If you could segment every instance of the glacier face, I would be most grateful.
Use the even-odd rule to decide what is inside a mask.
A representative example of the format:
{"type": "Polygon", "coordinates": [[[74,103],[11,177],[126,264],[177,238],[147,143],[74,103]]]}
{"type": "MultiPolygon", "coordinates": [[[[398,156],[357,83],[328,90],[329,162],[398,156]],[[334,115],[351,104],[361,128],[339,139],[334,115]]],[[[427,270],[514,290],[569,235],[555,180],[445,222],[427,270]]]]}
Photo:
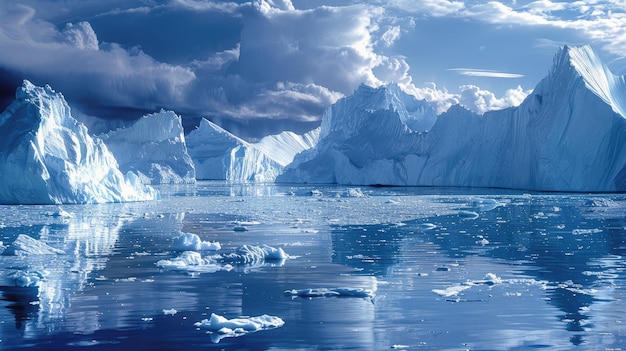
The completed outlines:
{"type": "Polygon", "coordinates": [[[195,168],[192,160],[187,150],[181,117],[170,111],[161,110],[160,112],[147,115],[138,120],[131,126],[115,130],[100,136],[117,160],[121,171],[125,173],[130,171],[138,174],[143,183],[150,184],[178,184],[195,182],[195,168]]]}
{"type": "Polygon", "coordinates": [[[520,106],[478,115],[456,105],[439,117],[427,133],[417,132],[410,127],[401,105],[391,103],[386,108],[380,101],[406,100],[389,87],[358,89],[353,96],[341,100],[327,110],[323,118],[321,136],[317,146],[298,155],[277,180],[293,182],[435,186],[495,187],[551,191],[626,191],[626,185],[626,88],[625,78],[613,75],[589,46],[561,48],[555,57],[552,69],[520,106]],[[385,94],[392,97],[371,99],[385,94]]]}
{"type": "Polygon", "coordinates": [[[119,170],[117,161],[100,139],[91,137],[84,125],[73,118],[69,106],[62,95],[48,86],[38,87],[25,80],[22,86],[17,89],[16,98],[0,116],[0,133],[3,137],[0,141],[0,203],[11,204],[94,203],[153,200],[159,195],[151,188],[142,184],[136,176],[132,174],[125,176],[119,170]]]}
{"type": "Polygon", "coordinates": [[[273,181],[282,170],[282,166],[253,145],[237,137],[206,119],[202,119],[199,126],[187,135],[187,148],[196,168],[196,178],[200,180],[256,181],[273,181]]]}

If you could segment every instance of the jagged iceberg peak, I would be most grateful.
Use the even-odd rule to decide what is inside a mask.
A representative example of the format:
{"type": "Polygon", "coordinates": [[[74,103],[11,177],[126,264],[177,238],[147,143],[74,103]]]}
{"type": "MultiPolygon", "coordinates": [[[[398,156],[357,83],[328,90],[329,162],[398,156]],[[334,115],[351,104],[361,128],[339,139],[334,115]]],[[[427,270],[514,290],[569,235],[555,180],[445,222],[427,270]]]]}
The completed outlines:
{"type": "Polygon", "coordinates": [[[320,139],[333,132],[340,132],[348,136],[359,130],[365,118],[363,113],[370,114],[382,110],[391,111],[397,113],[405,128],[411,131],[422,131],[429,130],[434,124],[436,120],[436,113],[426,100],[418,100],[413,96],[406,93],[395,83],[374,88],[362,83],[352,95],[341,99],[326,110],[322,118],[320,139]]]}
{"type": "Polygon", "coordinates": [[[90,203],[154,200],[158,195],[152,188],[144,186],[135,175],[124,176],[119,170],[117,161],[100,139],[91,137],[85,126],[72,117],[70,108],[62,94],[56,92],[49,86],[39,87],[26,80],[16,91],[16,100],[8,106],[6,110],[0,114],[0,133],[3,137],[0,141],[0,203],[13,204],[90,203]]]}
{"type": "Polygon", "coordinates": [[[181,117],[172,111],[162,111],[144,116],[128,127],[115,130],[101,136],[103,140],[116,158],[123,172],[132,172],[137,173],[144,183],[159,184],[179,184],[195,182],[195,168],[192,160],[188,153],[181,117]]]}
{"type": "Polygon", "coordinates": [[[626,84],[623,76],[617,76],[613,74],[607,66],[589,45],[582,46],[565,46],[561,47],[555,56],[552,69],[548,78],[554,81],[558,84],[562,84],[569,79],[582,79],[586,87],[610,106],[617,113],[626,119],[626,84]]]}
{"type": "Polygon", "coordinates": [[[196,167],[196,178],[203,180],[225,180],[237,182],[248,181],[273,181],[283,168],[279,163],[272,159],[252,144],[236,136],[206,119],[202,119],[199,126],[187,135],[187,145],[189,153],[196,167]]]}

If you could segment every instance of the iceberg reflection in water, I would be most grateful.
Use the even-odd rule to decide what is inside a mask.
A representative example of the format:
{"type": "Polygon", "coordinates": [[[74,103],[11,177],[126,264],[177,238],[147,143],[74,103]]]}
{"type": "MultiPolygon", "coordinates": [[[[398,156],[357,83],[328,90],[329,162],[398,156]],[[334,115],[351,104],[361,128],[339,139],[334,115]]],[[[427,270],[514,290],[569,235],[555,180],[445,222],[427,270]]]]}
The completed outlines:
{"type": "Polygon", "coordinates": [[[0,256],[0,349],[67,349],[88,346],[104,349],[124,348],[147,349],[158,344],[161,349],[270,349],[388,349],[392,347],[432,349],[510,349],[587,350],[618,348],[626,344],[626,286],[626,195],[528,194],[481,189],[385,188],[251,184],[230,185],[222,182],[202,182],[192,187],[162,187],[163,200],[142,203],[58,206],[0,206],[0,239],[6,247],[24,234],[48,246],[50,252],[0,256]],[[163,269],[157,263],[181,256],[172,244],[185,233],[201,242],[220,243],[219,250],[186,251],[203,261],[232,265],[226,270],[163,269]],[[258,332],[208,333],[198,326],[213,315],[244,322],[266,315],[285,323],[277,328],[258,328],[258,332]],[[224,262],[224,258],[244,256],[241,247],[263,252],[264,260],[224,262]],[[34,275],[32,286],[15,286],[16,271],[34,275]],[[279,249],[288,260],[270,260],[279,249]],[[341,297],[342,292],[363,292],[362,296],[341,297]],[[232,230],[245,224],[246,231],[232,230]]]}

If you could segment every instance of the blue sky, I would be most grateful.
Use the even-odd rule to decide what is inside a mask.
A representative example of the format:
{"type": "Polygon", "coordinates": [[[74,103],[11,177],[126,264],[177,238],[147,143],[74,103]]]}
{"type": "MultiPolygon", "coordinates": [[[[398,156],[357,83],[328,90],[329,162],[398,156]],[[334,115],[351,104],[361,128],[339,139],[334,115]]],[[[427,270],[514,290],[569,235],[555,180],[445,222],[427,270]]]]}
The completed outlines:
{"type": "Polygon", "coordinates": [[[223,1],[209,0],[24,0],[19,3],[0,3],[0,91],[4,105],[23,78],[38,84],[49,84],[69,99],[75,114],[95,130],[117,125],[116,121],[132,119],[161,108],[171,109],[180,114],[190,126],[201,117],[207,117],[241,136],[254,138],[288,129],[302,132],[317,125],[325,108],[341,97],[350,94],[362,83],[376,86],[397,81],[407,92],[428,100],[441,112],[457,102],[479,113],[518,104],[548,71],[557,48],[564,44],[590,44],[617,75],[626,71],[626,1],[529,1],[373,0],[369,1],[287,0],[223,1]]]}

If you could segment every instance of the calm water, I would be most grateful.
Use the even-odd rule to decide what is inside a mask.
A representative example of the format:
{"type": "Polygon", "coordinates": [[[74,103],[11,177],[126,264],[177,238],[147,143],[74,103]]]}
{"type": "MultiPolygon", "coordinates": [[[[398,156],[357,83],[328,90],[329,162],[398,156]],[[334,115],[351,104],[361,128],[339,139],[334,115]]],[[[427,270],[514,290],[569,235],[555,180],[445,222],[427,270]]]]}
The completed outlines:
{"type": "Polygon", "coordinates": [[[162,187],[163,200],[145,203],[74,206],[0,206],[0,240],[9,245],[19,234],[27,234],[65,252],[62,256],[0,257],[0,349],[28,349],[246,350],[626,350],[626,195],[536,194],[485,190],[253,185],[229,185],[222,183],[201,183],[194,187],[162,187]],[[225,254],[243,245],[268,245],[282,248],[292,257],[284,262],[259,262],[213,273],[163,270],[157,267],[156,262],[177,257],[170,244],[181,232],[198,234],[205,241],[219,241],[225,254]],[[193,326],[213,313],[229,318],[267,314],[284,319],[284,327],[221,339],[193,326]],[[284,290],[340,287],[373,289],[374,298],[294,298],[284,295],[284,290]],[[39,289],[10,287],[9,275],[16,271],[45,271],[47,275],[39,289]]]}

